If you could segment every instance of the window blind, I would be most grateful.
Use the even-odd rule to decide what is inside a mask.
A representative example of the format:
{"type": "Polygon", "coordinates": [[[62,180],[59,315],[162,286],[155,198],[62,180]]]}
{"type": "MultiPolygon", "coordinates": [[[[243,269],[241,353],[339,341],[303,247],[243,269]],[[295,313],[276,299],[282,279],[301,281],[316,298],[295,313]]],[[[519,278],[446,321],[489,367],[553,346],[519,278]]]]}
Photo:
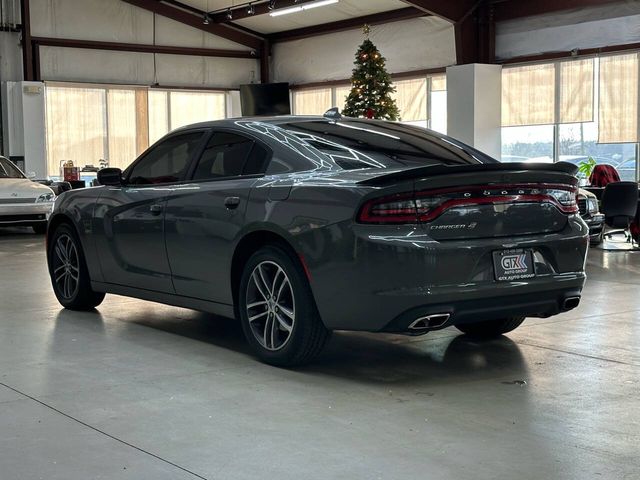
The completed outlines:
{"type": "Polygon", "coordinates": [[[502,72],[502,126],[515,126],[553,124],[555,119],[555,64],[540,64],[505,68],[502,72]]]}
{"type": "Polygon", "coordinates": [[[168,91],[159,90],[150,90],[148,94],[149,143],[153,144],[169,131],[168,91]]]}
{"type": "Polygon", "coordinates": [[[137,158],[137,150],[136,139],[137,141],[135,90],[108,89],[107,94],[108,128],[108,157],[109,166],[124,169],[137,158]]]}
{"type": "Polygon", "coordinates": [[[627,143],[638,142],[638,55],[633,54],[600,57],[599,94],[599,126],[598,143],[627,143]]]}
{"type": "Polygon", "coordinates": [[[594,103],[593,99],[594,93],[594,63],[593,59],[583,59],[581,60],[564,61],[559,63],[560,75],[560,92],[559,123],[574,123],[591,122],[595,119],[593,110],[594,103]]]}
{"type": "Polygon", "coordinates": [[[439,75],[435,75],[431,76],[431,91],[446,91],[446,74],[443,74],[439,75]]]}
{"type": "Polygon", "coordinates": [[[100,159],[106,158],[105,143],[106,134],[105,119],[106,111],[105,90],[92,88],[59,87],[47,86],[46,91],[46,125],[47,163],[48,175],[56,176],[60,175],[60,161],[72,160],[76,166],[82,167],[87,164],[98,165],[100,159]]]}
{"type": "Polygon", "coordinates": [[[335,88],[335,101],[336,105],[332,105],[338,107],[342,111],[346,103],[346,100],[351,91],[351,86],[341,86],[335,88]]]}
{"type": "Polygon", "coordinates": [[[217,120],[225,118],[226,108],[225,93],[208,92],[170,91],[169,95],[170,107],[170,126],[171,130],[190,124],[200,122],[217,120]]]}
{"type": "Polygon", "coordinates": [[[401,121],[418,121],[427,119],[427,83],[426,78],[414,79],[395,81],[394,84],[396,91],[393,95],[400,111],[400,117],[401,121]]]}
{"type": "Polygon", "coordinates": [[[307,89],[297,90],[293,92],[294,114],[299,115],[321,115],[323,114],[332,107],[332,92],[331,88],[322,88],[320,89],[307,89]]]}

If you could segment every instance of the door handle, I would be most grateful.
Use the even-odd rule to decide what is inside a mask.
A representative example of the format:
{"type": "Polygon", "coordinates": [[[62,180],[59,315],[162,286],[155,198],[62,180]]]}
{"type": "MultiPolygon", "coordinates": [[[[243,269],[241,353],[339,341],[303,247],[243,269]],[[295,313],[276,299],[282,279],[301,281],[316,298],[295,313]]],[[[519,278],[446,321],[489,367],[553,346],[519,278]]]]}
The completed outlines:
{"type": "Polygon", "coordinates": [[[154,204],[150,206],[150,211],[152,215],[156,215],[156,216],[161,214],[163,210],[163,205],[161,204],[154,204]]]}
{"type": "Polygon", "coordinates": [[[240,202],[240,198],[238,197],[226,197],[224,201],[224,204],[226,208],[230,210],[235,209],[239,206],[240,202]]]}

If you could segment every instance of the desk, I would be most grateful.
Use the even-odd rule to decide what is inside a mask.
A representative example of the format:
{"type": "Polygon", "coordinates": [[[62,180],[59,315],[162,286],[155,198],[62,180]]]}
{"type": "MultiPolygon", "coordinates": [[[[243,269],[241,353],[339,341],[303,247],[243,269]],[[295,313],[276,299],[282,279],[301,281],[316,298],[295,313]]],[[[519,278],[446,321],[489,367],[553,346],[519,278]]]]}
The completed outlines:
{"type": "Polygon", "coordinates": [[[584,187],[580,187],[587,191],[594,194],[600,202],[605,189],[604,187],[596,187],[586,186],[584,187]]]}

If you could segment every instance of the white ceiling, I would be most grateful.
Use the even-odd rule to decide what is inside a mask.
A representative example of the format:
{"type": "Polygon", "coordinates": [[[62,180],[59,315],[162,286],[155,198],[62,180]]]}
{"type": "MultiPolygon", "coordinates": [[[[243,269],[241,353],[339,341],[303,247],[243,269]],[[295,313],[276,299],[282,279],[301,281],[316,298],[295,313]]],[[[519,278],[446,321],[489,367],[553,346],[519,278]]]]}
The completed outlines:
{"type": "MultiPolygon", "coordinates": [[[[339,3],[292,14],[276,17],[272,17],[266,14],[235,21],[235,23],[262,33],[272,33],[333,22],[407,7],[408,5],[400,0],[340,0],[339,3]]],[[[249,0],[181,0],[185,3],[203,10],[213,11],[245,3],[249,0]]]]}

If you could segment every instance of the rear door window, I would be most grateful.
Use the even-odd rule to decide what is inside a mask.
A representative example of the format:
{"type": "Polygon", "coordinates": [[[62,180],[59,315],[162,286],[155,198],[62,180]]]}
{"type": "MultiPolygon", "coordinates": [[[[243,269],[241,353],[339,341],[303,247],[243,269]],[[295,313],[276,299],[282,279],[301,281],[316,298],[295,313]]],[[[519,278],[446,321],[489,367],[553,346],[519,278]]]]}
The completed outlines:
{"type": "Polygon", "coordinates": [[[193,177],[194,180],[202,180],[260,174],[266,171],[269,155],[267,150],[250,138],[230,132],[214,132],[197,164],[193,177]]]}

